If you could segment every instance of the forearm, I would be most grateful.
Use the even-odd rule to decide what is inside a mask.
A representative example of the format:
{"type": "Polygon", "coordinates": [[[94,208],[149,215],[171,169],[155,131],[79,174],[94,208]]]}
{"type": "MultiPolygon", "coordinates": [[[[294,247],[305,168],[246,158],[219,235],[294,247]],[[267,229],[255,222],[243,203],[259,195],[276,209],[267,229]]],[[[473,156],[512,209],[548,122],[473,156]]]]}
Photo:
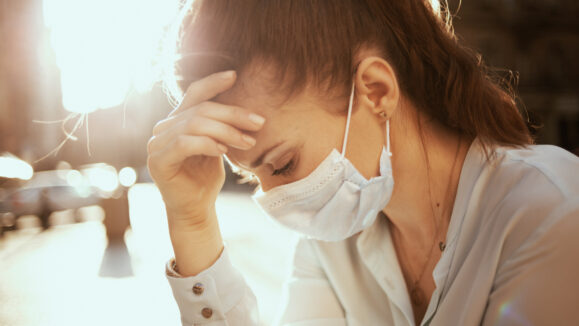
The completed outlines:
{"type": "Polygon", "coordinates": [[[172,212],[167,212],[169,220],[170,236],[175,255],[175,259],[179,274],[184,277],[193,276],[198,274],[215,263],[223,250],[223,242],[216,216],[215,210],[209,210],[207,214],[211,215],[204,219],[204,223],[192,226],[179,224],[180,219],[175,216],[172,216],[172,212]]]}

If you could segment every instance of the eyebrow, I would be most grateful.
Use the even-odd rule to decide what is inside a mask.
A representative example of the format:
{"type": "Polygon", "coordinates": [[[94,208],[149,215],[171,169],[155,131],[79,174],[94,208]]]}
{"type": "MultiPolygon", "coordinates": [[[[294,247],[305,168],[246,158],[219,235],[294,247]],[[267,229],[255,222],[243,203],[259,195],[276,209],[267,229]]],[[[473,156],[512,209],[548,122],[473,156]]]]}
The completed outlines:
{"type": "Polygon", "coordinates": [[[259,166],[263,164],[263,160],[267,154],[277,147],[281,145],[285,141],[281,141],[271,146],[262,152],[263,153],[259,155],[256,160],[255,160],[250,164],[250,168],[254,169],[259,166]]]}

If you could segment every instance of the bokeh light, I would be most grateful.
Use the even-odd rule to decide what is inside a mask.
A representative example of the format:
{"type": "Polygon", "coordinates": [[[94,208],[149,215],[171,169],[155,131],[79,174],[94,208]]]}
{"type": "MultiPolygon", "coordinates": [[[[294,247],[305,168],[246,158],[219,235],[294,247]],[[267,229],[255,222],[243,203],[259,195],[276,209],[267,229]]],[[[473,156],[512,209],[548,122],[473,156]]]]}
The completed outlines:
{"type": "Polygon", "coordinates": [[[71,170],[67,172],[66,178],[67,182],[70,186],[77,187],[81,185],[83,180],[83,178],[80,172],[76,170],[71,170]]]}
{"type": "Polygon", "coordinates": [[[0,177],[9,178],[15,178],[25,180],[29,180],[33,175],[33,169],[31,165],[24,161],[17,158],[17,157],[7,154],[3,154],[5,155],[0,156],[0,177]]]}
{"type": "Polygon", "coordinates": [[[118,187],[119,183],[118,176],[115,168],[111,166],[103,164],[99,164],[88,168],[83,171],[88,178],[89,182],[92,186],[96,187],[105,192],[112,192],[118,187]]]}
{"type": "Polygon", "coordinates": [[[46,26],[51,30],[50,41],[55,53],[57,64],[60,69],[63,105],[68,111],[83,113],[91,112],[97,109],[114,107],[122,103],[130,90],[134,89],[141,93],[149,90],[155,81],[159,79],[160,71],[159,62],[161,58],[160,44],[165,31],[177,12],[178,0],[151,0],[147,1],[125,0],[104,0],[100,1],[78,0],[43,0],[43,13],[46,26]]]}
{"type": "Polygon", "coordinates": [[[119,172],[119,181],[121,185],[125,187],[129,187],[133,185],[136,181],[137,180],[137,176],[136,172],[133,168],[129,167],[123,167],[119,172]]]}

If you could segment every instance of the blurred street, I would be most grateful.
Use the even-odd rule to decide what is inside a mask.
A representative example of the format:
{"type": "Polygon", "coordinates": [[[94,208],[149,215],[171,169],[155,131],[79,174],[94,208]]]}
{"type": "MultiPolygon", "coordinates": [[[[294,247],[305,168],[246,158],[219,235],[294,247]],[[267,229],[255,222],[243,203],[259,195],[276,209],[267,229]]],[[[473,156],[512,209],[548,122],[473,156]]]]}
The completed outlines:
{"type": "MultiPolygon", "coordinates": [[[[0,184],[0,326],[73,325],[180,325],[180,316],[165,275],[165,264],[172,254],[163,202],[147,171],[147,144],[155,124],[169,115],[180,102],[168,97],[166,80],[186,72],[176,69],[182,57],[174,54],[182,18],[178,12],[183,2],[177,0],[127,1],[0,0],[0,184]]],[[[477,52],[496,80],[511,81],[517,94],[517,104],[537,144],[553,144],[579,155],[579,0],[494,0],[472,1],[449,0],[448,12],[454,19],[457,39],[477,52]]],[[[271,325],[279,302],[282,283],[289,271],[296,235],[269,220],[251,200],[249,186],[236,184],[239,177],[228,171],[228,177],[217,204],[221,229],[233,263],[239,268],[256,295],[263,325],[271,325]]]]}
{"type": "MultiPolygon", "coordinates": [[[[52,228],[42,232],[35,217],[22,217],[18,230],[7,232],[0,241],[0,325],[20,326],[39,325],[180,325],[179,313],[164,274],[164,264],[172,255],[163,203],[154,184],[135,184],[129,191],[130,216],[132,227],[125,234],[124,241],[108,242],[102,221],[104,212],[97,206],[83,208],[77,213],[84,222],[71,224],[73,211],[56,212],[51,217],[52,228]]],[[[279,301],[282,282],[287,275],[296,236],[269,221],[245,192],[224,192],[218,200],[217,207],[223,234],[233,262],[241,271],[257,296],[264,326],[270,324],[279,301]]]]}

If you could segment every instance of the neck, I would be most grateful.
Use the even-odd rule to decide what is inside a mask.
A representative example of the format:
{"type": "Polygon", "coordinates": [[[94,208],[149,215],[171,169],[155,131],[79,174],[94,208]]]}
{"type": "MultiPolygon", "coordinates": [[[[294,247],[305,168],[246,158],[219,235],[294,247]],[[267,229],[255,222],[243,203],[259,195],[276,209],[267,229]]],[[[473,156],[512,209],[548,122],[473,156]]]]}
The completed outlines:
{"type": "Polygon", "coordinates": [[[409,118],[402,123],[393,116],[391,122],[391,143],[393,155],[391,158],[395,185],[391,200],[383,211],[388,217],[398,240],[411,251],[425,253],[431,249],[433,242],[444,241],[451,214],[461,169],[470,144],[469,140],[452,131],[435,122],[427,120],[423,115],[413,119],[417,123],[410,123],[409,118]],[[407,246],[403,244],[412,244],[407,246]]]}

